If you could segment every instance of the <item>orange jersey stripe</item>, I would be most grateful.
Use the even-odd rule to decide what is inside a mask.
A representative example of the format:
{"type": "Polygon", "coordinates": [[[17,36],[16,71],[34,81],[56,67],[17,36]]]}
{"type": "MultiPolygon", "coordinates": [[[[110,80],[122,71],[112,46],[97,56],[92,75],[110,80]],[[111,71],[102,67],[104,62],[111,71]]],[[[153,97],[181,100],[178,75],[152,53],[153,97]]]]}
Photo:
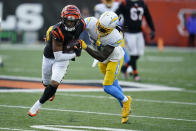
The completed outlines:
{"type": "Polygon", "coordinates": [[[56,31],[52,31],[53,35],[58,37],[59,40],[60,38],[57,32],[56,31]]]}
{"type": "Polygon", "coordinates": [[[59,27],[57,27],[58,31],[60,34],[64,42],[64,36],[61,31],[59,27]]]}

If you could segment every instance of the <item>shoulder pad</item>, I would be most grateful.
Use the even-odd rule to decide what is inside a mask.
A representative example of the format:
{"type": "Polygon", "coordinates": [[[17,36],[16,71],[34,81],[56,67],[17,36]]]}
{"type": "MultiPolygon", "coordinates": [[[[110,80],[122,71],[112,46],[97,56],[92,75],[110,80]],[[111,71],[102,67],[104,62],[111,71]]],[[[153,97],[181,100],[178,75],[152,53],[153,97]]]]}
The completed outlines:
{"type": "Polygon", "coordinates": [[[84,19],[86,26],[87,29],[89,25],[92,21],[96,21],[98,19],[94,17],[88,17],[84,19]]]}
{"type": "Polygon", "coordinates": [[[63,43],[64,39],[64,34],[63,36],[62,30],[60,25],[62,24],[59,23],[57,24],[53,27],[52,34],[52,36],[55,40],[62,41],[63,43]]]}
{"type": "Polygon", "coordinates": [[[84,19],[81,19],[81,22],[83,26],[83,30],[85,30],[86,26],[84,19]]]}
{"type": "Polygon", "coordinates": [[[111,46],[116,47],[122,44],[123,40],[123,37],[122,36],[117,29],[114,29],[110,34],[105,37],[102,38],[102,41],[104,41],[103,44],[106,45],[106,44],[111,46]]]}
{"type": "Polygon", "coordinates": [[[85,30],[86,26],[86,25],[83,19],[81,19],[79,24],[77,26],[74,34],[74,38],[78,39],[81,33],[85,30]]]}

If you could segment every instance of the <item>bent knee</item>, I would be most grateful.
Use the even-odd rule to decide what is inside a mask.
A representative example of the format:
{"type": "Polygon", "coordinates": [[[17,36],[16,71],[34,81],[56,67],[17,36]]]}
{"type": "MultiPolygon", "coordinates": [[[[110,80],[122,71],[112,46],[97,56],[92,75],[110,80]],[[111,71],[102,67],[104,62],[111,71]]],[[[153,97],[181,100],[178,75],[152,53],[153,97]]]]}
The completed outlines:
{"type": "Polygon", "coordinates": [[[50,85],[54,87],[58,87],[60,83],[56,81],[52,80],[51,79],[50,85]]]}
{"type": "Polygon", "coordinates": [[[110,86],[112,85],[103,85],[103,88],[106,93],[109,93],[110,91],[110,86]]]}

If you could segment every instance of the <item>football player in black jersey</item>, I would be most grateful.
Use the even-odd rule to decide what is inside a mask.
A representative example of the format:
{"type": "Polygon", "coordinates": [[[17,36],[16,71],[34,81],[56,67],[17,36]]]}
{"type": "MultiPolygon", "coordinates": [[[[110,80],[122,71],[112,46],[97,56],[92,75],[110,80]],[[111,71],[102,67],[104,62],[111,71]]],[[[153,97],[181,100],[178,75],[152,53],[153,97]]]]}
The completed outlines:
{"type": "Polygon", "coordinates": [[[122,67],[122,72],[126,73],[126,71],[129,65],[132,67],[133,71],[133,76],[135,81],[140,81],[141,79],[138,75],[137,64],[137,60],[138,60],[140,56],[144,54],[144,46],[145,44],[142,32],[142,21],[143,17],[145,17],[148,24],[151,29],[151,39],[154,39],[155,35],[155,30],[151,15],[146,4],[145,4],[143,0],[124,0],[119,7],[116,12],[118,15],[121,14],[122,14],[124,18],[124,22],[123,29],[125,33],[124,32],[125,41],[130,57],[130,61],[126,65],[122,67]]]}
{"type": "Polygon", "coordinates": [[[50,27],[49,28],[46,34],[46,38],[45,38],[47,43],[44,49],[44,52],[42,64],[42,81],[44,86],[46,87],[41,98],[32,106],[28,113],[31,117],[36,116],[36,115],[38,111],[44,103],[48,100],[52,101],[54,97],[56,91],[67,70],[69,64],[69,60],[73,59],[76,57],[81,55],[81,49],[80,44],[78,39],[80,34],[82,33],[85,28],[85,24],[83,19],[81,18],[80,11],[75,5],[68,5],[63,8],[63,9],[61,13],[61,21],[58,23],[50,27]]]}

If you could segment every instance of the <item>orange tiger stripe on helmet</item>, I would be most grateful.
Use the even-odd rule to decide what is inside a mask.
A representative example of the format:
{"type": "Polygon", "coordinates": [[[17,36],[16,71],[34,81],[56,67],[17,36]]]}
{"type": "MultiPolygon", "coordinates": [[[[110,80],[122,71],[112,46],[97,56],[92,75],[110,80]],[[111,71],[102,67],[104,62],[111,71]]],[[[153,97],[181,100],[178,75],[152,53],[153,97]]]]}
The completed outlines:
{"type": "Polygon", "coordinates": [[[68,5],[64,7],[61,13],[61,17],[64,18],[68,18],[70,16],[74,19],[80,19],[81,18],[80,11],[75,5],[68,5]]]}

